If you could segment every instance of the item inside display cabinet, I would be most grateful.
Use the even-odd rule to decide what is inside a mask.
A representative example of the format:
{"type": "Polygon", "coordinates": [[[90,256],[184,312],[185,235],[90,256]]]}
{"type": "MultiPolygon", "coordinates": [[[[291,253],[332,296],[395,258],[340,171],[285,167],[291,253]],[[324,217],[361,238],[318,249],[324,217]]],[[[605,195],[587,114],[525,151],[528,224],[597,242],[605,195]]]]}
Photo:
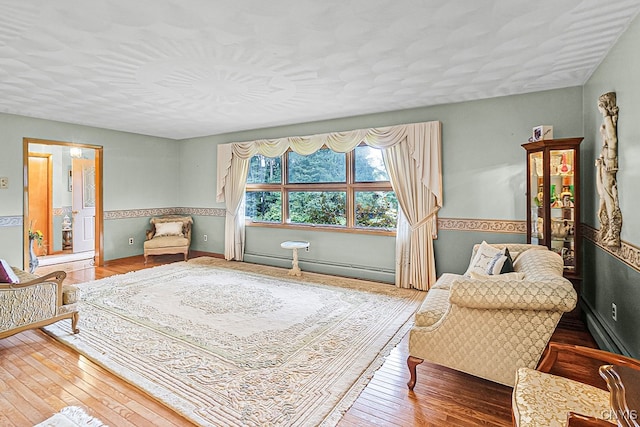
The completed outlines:
{"type": "Polygon", "coordinates": [[[580,157],[579,148],[582,138],[545,139],[523,144],[523,148],[527,151],[527,221],[527,242],[546,246],[557,253],[562,257],[566,272],[574,279],[580,270],[579,259],[581,239],[578,221],[580,217],[580,157]]]}

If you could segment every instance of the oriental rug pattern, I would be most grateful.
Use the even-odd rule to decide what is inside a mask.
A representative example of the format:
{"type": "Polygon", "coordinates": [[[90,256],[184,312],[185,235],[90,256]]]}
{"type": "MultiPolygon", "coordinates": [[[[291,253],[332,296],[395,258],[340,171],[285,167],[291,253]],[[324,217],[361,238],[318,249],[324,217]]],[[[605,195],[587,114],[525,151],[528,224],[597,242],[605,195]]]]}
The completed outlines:
{"type": "Polygon", "coordinates": [[[426,293],[383,284],[304,272],[303,278],[290,279],[284,269],[233,262],[203,257],[81,284],[80,334],[71,335],[66,324],[49,325],[45,331],[161,401],[201,426],[294,426],[335,425],[350,406],[389,352],[410,327],[413,314],[426,293]]]}

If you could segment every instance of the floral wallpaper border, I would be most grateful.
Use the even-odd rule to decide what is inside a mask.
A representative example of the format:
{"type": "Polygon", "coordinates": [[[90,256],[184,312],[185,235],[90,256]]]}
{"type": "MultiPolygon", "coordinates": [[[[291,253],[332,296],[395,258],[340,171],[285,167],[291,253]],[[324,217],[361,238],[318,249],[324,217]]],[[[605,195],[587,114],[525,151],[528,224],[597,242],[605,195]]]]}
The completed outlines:
{"type": "MultiPolygon", "coordinates": [[[[526,234],[526,221],[510,220],[476,219],[452,218],[438,218],[438,230],[485,232],[526,234]]],[[[170,214],[225,217],[225,208],[205,208],[172,207],[168,208],[104,211],[104,219],[109,220],[169,215],[170,214]]],[[[623,241],[620,248],[612,248],[602,244],[599,238],[598,230],[586,224],[581,224],[582,236],[613,256],[636,270],[640,271],[640,248],[623,241]]],[[[0,216],[0,227],[17,227],[23,225],[23,216],[0,216]]],[[[55,209],[54,214],[60,216],[70,212],[70,207],[55,209]]]]}
{"type": "MultiPolygon", "coordinates": [[[[169,208],[158,208],[144,209],[126,210],[104,211],[104,219],[109,220],[148,217],[162,215],[188,215],[207,216],[224,217],[226,213],[225,209],[219,208],[198,208],[173,207],[169,208]]],[[[17,227],[23,225],[23,216],[0,216],[0,227],[17,227]]],[[[61,208],[55,208],[53,212],[54,216],[63,216],[71,213],[71,207],[63,207],[61,208]]]]}
{"type": "Polygon", "coordinates": [[[104,219],[107,220],[121,219],[147,217],[163,215],[187,215],[210,216],[225,217],[225,209],[219,208],[197,208],[175,207],[171,207],[169,208],[159,208],[143,209],[127,210],[105,211],[104,214],[104,219]]]}
{"type": "MultiPolygon", "coordinates": [[[[494,232],[503,233],[517,233],[522,234],[526,233],[526,221],[504,220],[470,219],[448,218],[438,218],[438,226],[439,230],[494,232]]],[[[201,208],[179,207],[171,207],[167,208],[158,208],[104,211],[104,219],[109,220],[133,218],[148,217],[162,215],[169,215],[173,214],[224,217],[226,213],[224,208],[201,208]]],[[[0,216],[0,226],[22,226],[23,216],[8,216],[4,217],[0,216]]],[[[64,207],[54,209],[54,215],[59,216],[70,213],[70,207],[64,207]]]]}
{"type": "Polygon", "coordinates": [[[72,211],[72,207],[70,206],[62,206],[64,207],[54,208],[53,210],[53,214],[54,216],[58,216],[71,215],[72,211]]]}
{"type": "Polygon", "coordinates": [[[23,217],[21,216],[0,216],[0,227],[11,227],[22,226],[23,224],[23,217]]]}
{"type": "Polygon", "coordinates": [[[581,233],[584,238],[592,242],[597,246],[631,267],[640,272],[640,248],[623,241],[620,248],[605,246],[602,242],[599,235],[599,230],[585,224],[581,224],[581,233]]]}
{"type": "Polygon", "coordinates": [[[503,233],[526,234],[526,221],[508,220],[476,219],[450,218],[438,218],[438,230],[457,231],[492,232],[503,233]]]}

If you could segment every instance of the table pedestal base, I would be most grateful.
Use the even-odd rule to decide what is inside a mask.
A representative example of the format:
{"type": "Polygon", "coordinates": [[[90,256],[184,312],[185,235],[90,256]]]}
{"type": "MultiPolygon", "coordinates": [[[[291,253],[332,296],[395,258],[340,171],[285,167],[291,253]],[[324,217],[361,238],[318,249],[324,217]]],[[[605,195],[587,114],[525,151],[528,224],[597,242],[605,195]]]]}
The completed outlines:
{"type": "Polygon", "coordinates": [[[293,253],[292,269],[288,271],[288,275],[297,276],[301,276],[302,274],[298,264],[298,248],[294,248],[292,249],[293,253]]]}

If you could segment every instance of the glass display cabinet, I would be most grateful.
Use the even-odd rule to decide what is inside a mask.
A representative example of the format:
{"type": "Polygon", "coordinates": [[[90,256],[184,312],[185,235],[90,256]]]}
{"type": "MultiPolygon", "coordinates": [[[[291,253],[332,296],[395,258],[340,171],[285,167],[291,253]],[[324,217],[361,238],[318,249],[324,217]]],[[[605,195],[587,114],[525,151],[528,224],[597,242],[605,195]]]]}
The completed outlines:
{"type": "Polygon", "coordinates": [[[564,275],[568,278],[578,278],[579,270],[580,228],[579,230],[580,204],[579,161],[580,157],[579,150],[583,137],[543,140],[521,144],[527,153],[527,242],[546,246],[562,256],[564,263],[564,275]]]}

